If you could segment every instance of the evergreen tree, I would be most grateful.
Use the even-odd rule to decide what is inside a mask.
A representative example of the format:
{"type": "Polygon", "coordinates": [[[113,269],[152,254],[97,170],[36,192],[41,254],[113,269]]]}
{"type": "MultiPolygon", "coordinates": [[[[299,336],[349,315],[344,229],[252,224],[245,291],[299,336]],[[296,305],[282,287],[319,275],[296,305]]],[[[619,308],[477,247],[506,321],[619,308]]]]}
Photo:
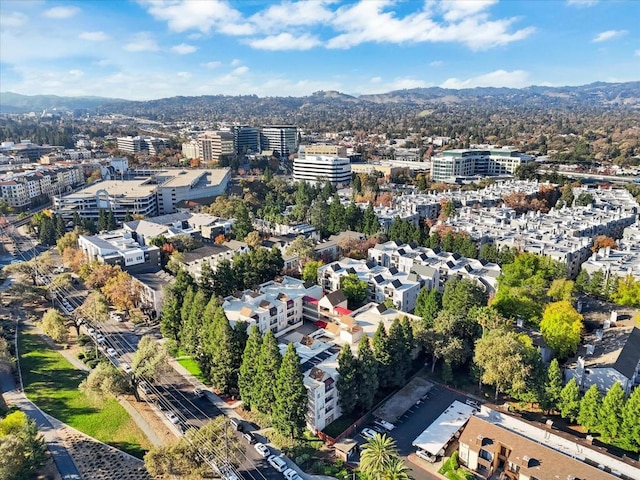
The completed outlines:
{"type": "Polygon", "coordinates": [[[361,232],[368,236],[372,236],[378,233],[380,226],[377,216],[374,210],[373,205],[370,201],[364,213],[362,221],[362,227],[361,232]]]}
{"type": "Polygon", "coordinates": [[[622,423],[620,433],[620,437],[619,445],[626,449],[637,452],[640,448],[640,388],[636,387],[627,400],[622,412],[622,423]]]}
{"type": "Polygon", "coordinates": [[[625,404],[625,394],[620,382],[616,382],[608,391],[604,397],[601,405],[598,411],[598,422],[599,424],[597,429],[602,436],[603,440],[609,443],[619,437],[622,429],[622,414],[625,404]]]}
{"type": "Polygon", "coordinates": [[[441,309],[441,296],[436,288],[429,290],[423,287],[420,291],[416,300],[416,303],[414,311],[415,315],[422,317],[423,321],[423,326],[426,328],[430,328],[433,326],[433,322],[441,309]]]}
{"type": "Polygon", "coordinates": [[[195,294],[194,287],[190,286],[186,288],[186,292],[184,295],[182,304],[181,309],[181,326],[184,326],[189,320],[191,312],[191,308],[195,294]]]}
{"type": "Polygon", "coordinates": [[[273,405],[273,419],[275,427],[284,435],[289,435],[293,439],[295,435],[299,435],[305,427],[305,416],[307,408],[307,395],[300,364],[300,360],[293,343],[289,343],[278,371],[275,383],[275,401],[273,405]]]}
{"type": "Polygon", "coordinates": [[[392,361],[391,354],[389,350],[389,341],[385,327],[383,322],[380,322],[374,335],[373,340],[373,346],[374,356],[377,362],[378,372],[378,377],[379,387],[386,388],[392,385],[392,380],[393,372],[391,371],[392,361]]]}
{"type": "Polygon", "coordinates": [[[253,325],[250,329],[248,338],[242,356],[242,361],[239,372],[238,384],[241,399],[244,403],[244,407],[249,410],[252,406],[252,400],[255,394],[257,383],[257,368],[259,361],[260,353],[262,342],[262,336],[257,325],[253,325]]]}
{"type": "Polygon", "coordinates": [[[378,378],[378,369],[376,360],[368,336],[363,336],[359,343],[358,352],[358,361],[357,365],[358,369],[358,404],[361,411],[369,411],[373,406],[379,385],[378,378]]]}
{"type": "Polygon", "coordinates": [[[340,201],[338,194],[336,193],[333,198],[329,208],[329,215],[327,221],[327,226],[328,232],[332,234],[336,234],[345,230],[346,224],[345,210],[340,201]]]}
{"type": "Polygon", "coordinates": [[[170,338],[179,344],[180,340],[180,334],[182,326],[181,314],[180,310],[181,308],[179,300],[177,296],[173,292],[169,291],[165,297],[163,304],[160,322],[160,331],[165,338],[170,338]]]}
{"type": "Polygon", "coordinates": [[[57,239],[61,238],[65,235],[66,231],[65,223],[61,215],[55,215],[55,231],[56,237],[57,239]]]}
{"type": "Polygon", "coordinates": [[[250,213],[247,207],[244,203],[239,203],[234,216],[235,220],[233,227],[234,234],[236,239],[242,240],[246,237],[248,233],[254,230],[252,224],[251,220],[250,213]]]}
{"type": "Polygon", "coordinates": [[[602,399],[601,395],[596,385],[594,383],[587,391],[580,402],[580,407],[577,422],[589,432],[596,431],[599,426],[599,412],[602,399]]]}
{"type": "Polygon", "coordinates": [[[130,211],[128,209],[125,214],[124,221],[124,223],[133,221],[133,217],[130,211]]]}
{"type": "Polygon", "coordinates": [[[402,320],[402,325],[405,343],[406,352],[409,357],[409,363],[412,359],[412,353],[415,346],[415,340],[414,335],[413,324],[409,317],[405,316],[402,320]]]}
{"type": "Polygon", "coordinates": [[[218,264],[215,271],[212,276],[211,283],[211,287],[215,295],[217,295],[224,298],[232,294],[238,287],[236,273],[236,271],[229,260],[223,259],[218,264]]]}
{"type": "Polygon", "coordinates": [[[561,390],[558,405],[558,409],[562,417],[572,422],[577,420],[580,410],[580,394],[579,387],[575,379],[572,378],[561,390]]]}
{"type": "Polygon", "coordinates": [[[111,231],[116,229],[116,222],[115,217],[112,210],[109,210],[106,216],[106,226],[108,231],[111,231]]]}
{"type": "Polygon", "coordinates": [[[223,393],[228,393],[233,389],[237,387],[237,370],[235,370],[235,360],[232,354],[233,350],[233,332],[222,306],[219,306],[216,310],[211,328],[206,333],[206,339],[203,346],[203,349],[211,359],[210,373],[209,376],[213,384],[223,393]]]}
{"type": "Polygon", "coordinates": [[[559,410],[560,396],[563,389],[563,376],[558,361],[554,358],[548,367],[547,378],[545,385],[544,401],[546,410],[556,409],[554,410],[559,410]]]}
{"type": "Polygon", "coordinates": [[[404,330],[400,322],[396,317],[393,321],[390,327],[387,342],[391,362],[389,370],[389,379],[391,386],[399,387],[404,385],[411,366],[411,362],[410,353],[407,349],[407,343],[404,334],[404,330]]]}
{"type": "Polygon", "coordinates": [[[78,212],[76,211],[74,211],[73,215],[73,219],[74,227],[81,227],[82,225],[82,220],[78,212]]]}
{"type": "Polygon", "coordinates": [[[276,338],[270,330],[264,335],[257,368],[255,391],[255,396],[252,400],[252,406],[262,413],[267,414],[271,413],[273,405],[275,401],[275,395],[274,391],[275,387],[274,376],[279,370],[281,362],[281,356],[276,338]]]}
{"type": "Polygon", "coordinates": [[[203,261],[201,268],[200,279],[198,283],[198,287],[206,292],[210,296],[214,294],[214,278],[215,274],[211,267],[210,263],[207,261],[203,261]]]}
{"type": "Polygon", "coordinates": [[[342,413],[346,415],[350,415],[355,410],[358,399],[358,366],[349,344],[345,344],[341,350],[338,359],[338,372],[339,376],[337,382],[337,389],[339,396],[339,402],[342,413]]]}
{"type": "Polygon", "coordinates": [[[192,355],[196,354],[200,351],[203,321],[203,313],[207,305],[207,296],[203,290],[199,289],[189,300],[189,306],[186,299],[183,305],[185,311],[189,308],[189,314],[183,318],[180,343],[183,349],[192,355]]]}
{"type": "Polygon", "coordinates": [[[462,312],[468,312],[475,306],[482,306],[487,304],[487,295],[478,284],[471,280],[464,278],[460,278],[453,276],[448,279],[445,285],[445,289],[442,299],[442,305],[444,309],[455,313],[462,312]]]}
{"type": "Polygon", "coordinates": [[[105,209],[101,208],[99,210],[99,214],[97,226],[99,232],[105,231],[107,228],[107,221],[105,209]]]}

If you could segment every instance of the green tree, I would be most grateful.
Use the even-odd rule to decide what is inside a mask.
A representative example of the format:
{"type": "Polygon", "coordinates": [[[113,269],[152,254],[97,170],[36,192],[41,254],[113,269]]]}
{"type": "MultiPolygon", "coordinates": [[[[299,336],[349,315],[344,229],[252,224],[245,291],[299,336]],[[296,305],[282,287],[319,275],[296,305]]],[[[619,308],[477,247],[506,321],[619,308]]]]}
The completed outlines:
{"type": "Polygon", "coordinates": [[[383,322],[380,322],[373,337],[373,347],[374,357],[377,361],[378,377],[378,383],[381,388],[386,388],[392,385],[392,375],[391,366],[393,361],[391,354],[387,332],[383,322]]]}
{"type": "Polygon", "coordinates": [[[509,322],[492,306],[482,306],[480,307],[474,307],[470,310],[468,315],[470,319],[473,319],[482,329],[482,336],[484,336],[487,330],[490,330],[500,328],[505,328],[509,322]]]}
{"type": "Polygon", "coordinates": [[[378,379],[378,369],[376,360],[368,336],[363,336],[359,343],[358,350],[357,375],[358,373],[358,392],[357,396],[359,408],[363,411],[368,411],[373,407],[379,384],[378,379]]]}
{"type": "Polygon", "coordinates": [[[523,346],[515,333],[501,330],[491,330],[487,335],[477,340],[473,359],[475,364],[479,367],[482,373],[481,378],[482,383],[495,386],[495,400],[497,401],[499,393],[508,388],[517,388],[518,384],[524,384],[529,373],[529,366],[525,363],[523,346]]]}
{"type": "Polygon", "coordinates": [[[228,393],[237,387],[237,377],[238,373],[235,369],[235,361],[232,354],[234,348],[233,343],[233,332],[222,306],[218,306],[215,312],[213,321],[209,326],[204,333],[203,353],[210,359],[209,377],[214,385],[223,393],[228,393]]]}
{"type": "Polygon", "coordinates": [[[222,259],[218,264],[215,272],[213,276],[212,287],[215,294],[223,298],[232,294],[238,287],[235,271],[230,261],[226,259],[222,259]]]}
{"type": "Polygon", "coordinates": [[[422,317],[423,323],[425,328],[429,328],[433,326],[433,322],[441,308],[441,296],[436,288],[429,290],[422,288],[417,297],[414,311],[415,315],[422,317]]]}
{"type": "Polygon", "coordinates": [[[286,254],[290,256],[294,256],[298,257],[300,263],[303,264],[309,259],[313,258],[314,254],[314,249],[315,243],[312,239],[304,237],[303,235],[299,235],[291,242],[290,246],[286,249],[286,254]]]}
{"type": "Polygon", "coordinates": [[[163,336],[172,340],[179,344],[181,330],[182,326],[181,313],[180,314],[181,307],[179,297],[170,289],[165,289],[165,294],[160,321],[160,331],[163,336]]]}
{"type": "Polygon", "coordinates": [[[107,395],[117,396],[126,393],[129,389],[129,383],[122,373],[114,366],[110,363],[100,362],[79,385],[80,390],[90,395],[98,398],[107,395]]]}
{"type": "Polygon", "coordinates": [[[300,360],[293,343],[289,343],[282,359],[275,383],[275,401],[272,412],[274,424],[282,434],[288,434],[293,439],[295,435],[300,435],[305,426],[305,416],[307,408],[307,395],[300,364],[300,360]]]}
{"type": "Polygon", "coordinates": [[[453,276],[446,282],[442,300],[443,309],[453,312],[468,312],[473,307],[486,305],[487,301],[487,295],[477,283],[471,280],[464,278],[460,278],[453,276]]]}
{"type": "Polygon", "coordinates": [[[589,432],[597,431],[599,424],[599,413],[602,397],[596,385],[594,383],[587,391],[580,402],[579,412],[577,418],[577,422],[589,432]]]}
{"type": "Polygon", "coordinates": [[[238,382],[240,395],[246,409],[250,410],[252,406],[252,400],[256,392],[257,368],[259,360],[262,342],[262,336],[257,325],[253,325],[250,329],[248,339],[242,355],[242,361],[239,372],[238,382]]]}
{"type": "Polygon", "coordinates": [[[306,282],[317,283],[317,272],[319,268],[323,265],[322,261],[309,260],[304,266],[302,270],[302,279],[306,282]]]}
{"type": "Polygon", "coordinates": [[[622,423],[620,433],[620,437],[619,445],[626,449],[637,452],[640,448],[640,423],[638,420],[640,417],[640,388],[635,388],[630,395],[622,411],[622,423]]]}
{"type": "Polygon", "coordinates": [[[338,194],[336,193],[333,198],[329,208],[328,216],[327,221],[327,229],[329,233],[334,234],[341,232],[346,230],[346,221],[345,208],[341,203],[338,194]]]}
{"type": "Polygon", "coordinates": [[[573,302],[573,294],[575,290],[575,286],[573,281],[561,278],[553,280],[547,294],[553,301],[564,301],[573,302]]]}
{"type": "Polygon", "coordinates": [[[365,209],[362,221],[362,227],[361,231],[368,236],[372,236],[378,233],[380,229],[379,221],[373,207],[373,205],[370,201],[366,209],[365,209]]]}
{"type": "Polygon", "coordinates": [[[577,420],[580,410],[580,392],[579,387],[575,379],[573,377],[563,388],[560,393],[558,404],[558,409],[562,417],[572,422],[577,420]]]}
{"type": "Polygon", "coordinates": [[[366,298],[367,294],[367,283],[359,279],[357,275],[352,273],[342,277],[341,276],[340,287],[348,301],[349,308],[354,309],[360,306],[366,298]]]}
{"type": "Polygon", "coordinates": [[[622,415],[625,405],[625,394],[620,382],[615,382],[611,388],[607,392],[598,411],[598,427],[597,429],[602,436],[603,440],[609,443],[617,440],[621,433],[623,419],[622,415]]]}
{"type": "Polygon", "coordinates": [[[132,365],[133,380],[135,385],[140,380],[145,380],[153,382],[158,380],[171,370],[168,353],[164,345],[159,344],[154,338],[148,335],[143,335],[140,340],[136,352],[133,354],[132,365]]]}
{"type": "Polygon", "coordinates": [[[69,330],[65,319],[57,309],[48,309],[44,314],[41,320],[38,324],[44,333],[57,342],[62,343],[67,341],[69,334],[69,330]]]}
{"type": "Polygon", "coordinates": [[[563,376],[558,361],[554,357],[549,366],[547,372],[547,379],[545,385],[545,393],[544,397],[546,410],[554,409],[559,410],[559,406],[561,397],[561,393],[563,389],[563,376]]]}
{"type": "MultiPolygon", "coordinates": [[[[180,334],[180,346],[187,352],[192,355],[198,354],[201,350],[203,342],[203,314],[207,306],[207,295],[203,289],[198,289],[194,295],[189,294],[185,299],[183,306],[185,313],[182,323],[180,334]]],[[[188,291],[193,293],[193,290],[188,291]]]]}
{"type": "Polygon", "coordinates": [[[255,384],[255,396],[252,396],[252,408],[255,407],[260,412],[266,414],[271,413],[275,400],[275,384],[273,380],[274,373],[279,371],[282,360],[277,341],[272,332],[270,330],[264,335],[258,363],[255,384]]]}
{"type": "Polygon", "coordinates": [[[624,278],[618,278],[616,288],[611,297],[612,301],[620,305],[636,307],[640,306],[640,282],[636,281],[632,275],[628,275],[624,278]]]}
{"type": "Polygon", "coordinates": [[[243,240],[248,234],[248,233],[254,230],[251,219],[249,211],[247,207],[244,203],[238,203],[236,210],[234,215],[235,221],[233,225],[233,231],[236,239],[243,240]]]}
{"type": "Polygon", "coordinates": [[[352,352],[351,348],[349,344],[345,344],[338,355],[338,374],[337,389],[339,396],[339,403],[341,410],[344,415],[350,415],[356,408],[358,400],[358,363],[352,352]]]}
{"type": "Polygon", "coordinates": [[[406,382],[406,378],[411,368],[411,351],[405,336],[404,328],[397,318],[393,320],[390,327],[387,341],[389,354],[391,359],[390,372],[390,382],[392,386],[397,387],[403,386],[406,382]]]}
{"type": "Polygon", "coordinates": [[[0,420],[0,480],[28,480],[34,477],[35,473],[43,466],[47,458],[45,442],[38,432],[35,422],[21,411],[15,411],[0,420]]]}
{"type": "Polygon", "coordinates": [[[565,358],[570,354],[575,352],[579,343],[581,334],[583,327],[582,317],[568,301],[561,301],[548,304],[544,312],[542,320],[540,324],[540,330],[545,341],[549,347],[553,349],[557,356],[561,358],[565,358]]]}
{"type": "Polygon", "coordinates": [[[359,469],[373,480],[384,480],[387,469],[393,459],[398,458],[395,441],[390,437],[385,434],[380,434],[376,433],[372,438],[368,439],[361,448],[360,464],[359,469]]]}

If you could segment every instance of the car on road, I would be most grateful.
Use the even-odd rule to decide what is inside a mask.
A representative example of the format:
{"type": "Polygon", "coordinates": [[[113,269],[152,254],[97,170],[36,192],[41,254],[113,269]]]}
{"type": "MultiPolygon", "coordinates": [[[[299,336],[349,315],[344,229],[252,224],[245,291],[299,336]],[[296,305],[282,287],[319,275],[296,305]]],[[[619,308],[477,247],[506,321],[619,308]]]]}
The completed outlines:
{"type": "Polygon", "coordinates": [[[90,327],[88,328],[87,329],[87,333],[91,336],[95,336],[96,330],[94,328],[90,327]]]}
{"type": "Polygon", "coordinates": [[[251,432],[247,432],[242,435],[245,440],[250,444],[252,445],[256,443],[257,443],[257,441],[255,437],[251,432]]]}
{"type": "Polygon", "coordinates": [[[108,355],[113,357],[117,356],[117,351],[113,348],[110,347],[106,349],[107,356],[108,355]]]}
{"type": "Polygon", "coordinates": [[[296,480],[300,478],[296,471],[292,468],[288,468],[283,472],[283,476],[288,480],[296,480]]]}
{"type": "Polygon", "coordinates": [[[103,334],[99,333],[96,336],[96,341],[100,344],[104,343],[106,340],[103,334]]]}
{"type": "Polygon", "coordinates": [[[376,434],[377,432],[369,428],[365,428],[361,431],[360,435],[367,440],[373,438],[376,434]]]}
{"type": "Polygon", "coordinates": [[[279,472],[283,472],[287,469],[287,465],[285,461],[281,458],[275,455],[272,455],[268,457],[268,463],[275,469],[279,472]]]}
{"type": "Polygon", "coordinates": [[[169,411],[165,414],[168,420],[173,424],[177,424],[180,423],[180,420],[176,414],[172,411],[169,411]]]}
{"type": "Polygon", "coordinates": [[[201,398],[205,395],[204,391],[198,388],[195,388],[193,391],[194,396],[197,398],[201,398]]]}
{"type": "Polygon", "coordinates": [[[254,449],[264,458],[268,457],[270,455],[270,451],[268,447],[262,443],[259,443],[259,442],[254,445],[254,449]]]}
{"type": "Polygon", "coordinates": [[[142,381],[138,386],[140,389],[144,394],[148,394],[152,392],[151,391],[150,385],[145,381],[142,381]]]}
{"type": "Polygon", "coordinates": [[[131,373],[132,371],[132,367],[127,363],[121,363],[121,365],[120,365],[122,369],[125,373],[131,373]]]}

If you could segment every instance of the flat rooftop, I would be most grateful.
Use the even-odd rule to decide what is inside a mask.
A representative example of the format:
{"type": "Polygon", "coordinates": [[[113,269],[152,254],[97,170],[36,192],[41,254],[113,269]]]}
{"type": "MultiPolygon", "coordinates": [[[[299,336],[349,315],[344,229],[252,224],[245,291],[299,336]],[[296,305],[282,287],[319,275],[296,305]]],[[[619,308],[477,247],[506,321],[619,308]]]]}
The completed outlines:
{"type": "Polygon", "coordinates": [[[160,176],[168,179],[160,185],[163,187],[182,187],[189,186],[197,182],[202,181],[202,177],[206,177],[206,184],[213,186],[221,184],[225,177],[229,173],[229,169],[223,168],[218,169],[188,169],[166,170],[161,172],[160,176]]]}
{"type": "Polygon", "coordinates": [[[110,196],[125,197],[144,197],[154,194],[158,186],[153,184],[148,184],[149,179],[135,179],[133,180],[108,180],[95,183],[68,195],[63,195],[63,198],[90,198],[95,197],[97,192],[101,190],[106,190],[110,196]]]}
{"type": "Polygon", "coordinates": [[[413,441],[412,445],[435,456],[441,451],[464,425],[475,412],[474,408],[456,400],[425,430],[413,441]]]}

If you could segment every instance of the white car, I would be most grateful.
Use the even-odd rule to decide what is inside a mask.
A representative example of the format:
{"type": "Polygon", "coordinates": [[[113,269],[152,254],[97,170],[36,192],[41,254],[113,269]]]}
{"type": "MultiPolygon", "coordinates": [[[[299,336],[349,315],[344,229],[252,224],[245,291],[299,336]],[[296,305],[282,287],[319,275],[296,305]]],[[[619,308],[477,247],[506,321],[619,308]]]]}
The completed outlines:
{"type": "Polygon", "coordinates": [[[117,351],[113,348],[110,347],[106,349],[107,356],[108,355],[113,357],[117,356],[117,351]]]}
{"type": "Polygon", "coordinates": [[[374,437],[374,436],[378,433],[373,430],[369,428],[364,428],[361,432],[361,436],[366,439],[370,439],[374,437]]]}
{"type": "Polygon", "coordinates": [[[180,421],[178,417],[174,412],[170,411],[169,411],[165,414],[166,416],[172,424],[178,424],[180,421]]]}
{"type": "Polygon", "coordinates": [[[275,455],[271,455],[268,459],[268,463],[275,469],[279,472],[283,472],[287,469],[287,465],[285,461],[281,458],[275,455]]]}
{"type": "Polygon", "coordinates": [[[395,427],[395,425],[384,420],[378,419],[374,421],[374,425],[375,424],[381,427],[387,431],[392,431],[395,427]]]}
{"type": "Polygon", "coordinates": [[[149,384],[147,382],[143,381],[138,385],[140,389],[144,394],[148,394],[151,393],[151,389],[149,384]]]}
{"type": "Polygon", "coordinates": [[[268,457],[270,455],[270,451],[268,447],[262,443],[256,443],[254,446],[255,450],[264,458],[268,457]]]}
{"type": "Polygon", "coordinates": [[[283,473],[283,476],[288,480],[295,480],[299,477],[296,471],[291,468],[287,468],[283,473]]]}
{"type": "Polygon", "coordinates": [[[101,344],[105,342],[106,340],[103,334],[99,333],[96,335],[96,339],[99,344],[101,344]]]}
{"type": "Polygon", "coordinates": [[[96,332],[96,330],[94,328],[90,327],[88,329],[87,327],[87,332],[90,336],[94,336],[96,332]]]}
{"type": "Polygon", "coordinates": [[[131,373],[132,371],[132,370],[131,366],[127,363],[121,363],[121,365],[120,365],[122,369],[125,373],[131,373]]]}
{"type": "Polygon", "coordinates": [[[201,389],[197,388],[196,387],[193,391],[195,397],[197,398],[201,398],[206,394],[201,389]]]}

